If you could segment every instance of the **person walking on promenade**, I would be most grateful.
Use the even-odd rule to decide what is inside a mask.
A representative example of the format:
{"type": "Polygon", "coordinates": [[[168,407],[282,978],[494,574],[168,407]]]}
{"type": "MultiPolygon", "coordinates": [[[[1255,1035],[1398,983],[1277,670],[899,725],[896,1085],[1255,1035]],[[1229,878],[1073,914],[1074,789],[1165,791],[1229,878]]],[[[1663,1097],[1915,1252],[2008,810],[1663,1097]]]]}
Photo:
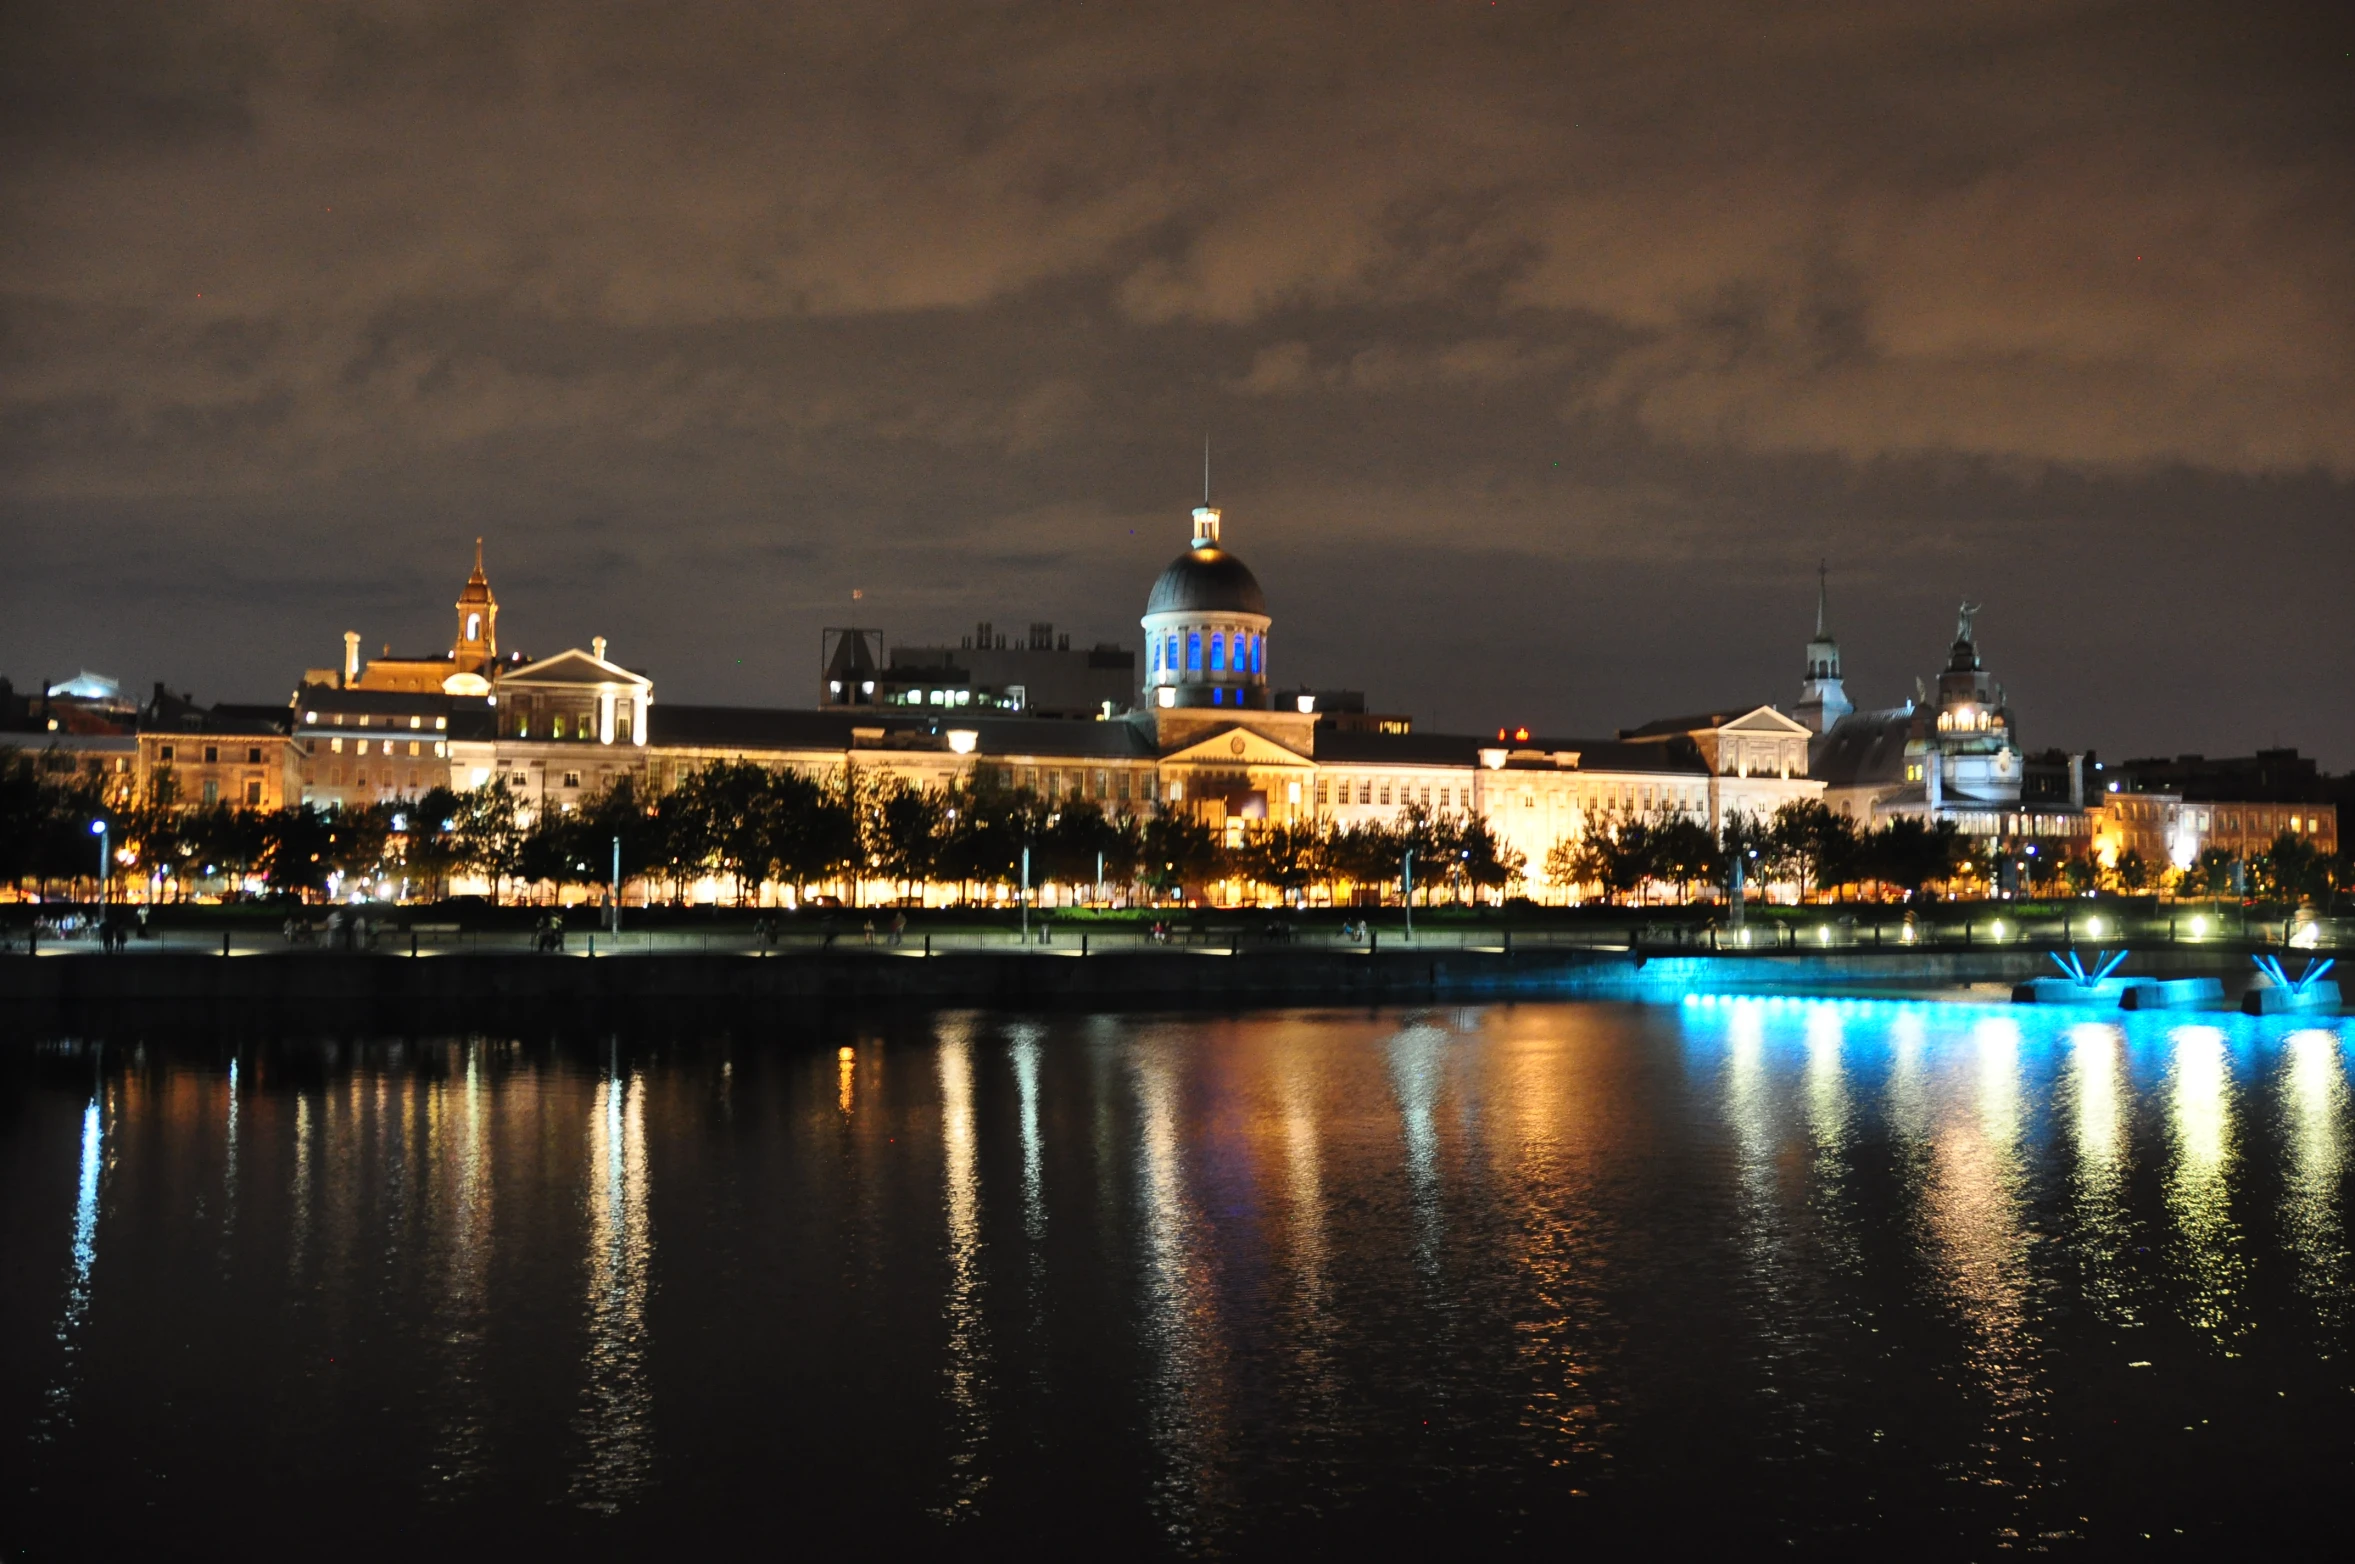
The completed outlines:
{"type": "Polygon", "coordinates": [[[890,944],[895,947],[903,944],[905,931],[908,923],[904,910],[896,911],[890,926],[890,944]]]}

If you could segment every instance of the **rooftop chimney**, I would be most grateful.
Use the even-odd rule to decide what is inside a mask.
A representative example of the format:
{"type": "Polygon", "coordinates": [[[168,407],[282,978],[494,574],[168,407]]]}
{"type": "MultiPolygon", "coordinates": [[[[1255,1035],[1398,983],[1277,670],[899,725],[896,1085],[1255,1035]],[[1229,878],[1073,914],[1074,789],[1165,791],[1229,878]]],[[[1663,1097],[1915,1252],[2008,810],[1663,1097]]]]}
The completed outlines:
{"type": "Polygon", "coordinates": [[[606,657],[607,639],[601,635],[592,638],[592,654],[598,661],[604,661],[606,657]]]}
{"type": "Polygon", "coordinates": [[[359,633],[355,631],[346,631],[343,638],[345,645],[344,672],[344,683],[347,688],[356,682],[360,671],[359,633]]]}

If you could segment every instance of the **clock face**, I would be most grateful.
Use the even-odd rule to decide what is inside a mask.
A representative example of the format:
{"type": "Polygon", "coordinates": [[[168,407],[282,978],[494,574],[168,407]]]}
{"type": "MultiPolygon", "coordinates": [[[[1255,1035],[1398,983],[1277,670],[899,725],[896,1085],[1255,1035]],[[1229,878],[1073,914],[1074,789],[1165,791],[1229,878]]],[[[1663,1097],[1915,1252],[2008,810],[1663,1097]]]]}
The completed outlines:
{"type": "Polygon", "coordinates": [[[1240,735],[1236,735],[1230,741],[1229,747],[1232,754],[1239,756],[1245,753],[1247,747],[1245,739],[1240,735]]]}

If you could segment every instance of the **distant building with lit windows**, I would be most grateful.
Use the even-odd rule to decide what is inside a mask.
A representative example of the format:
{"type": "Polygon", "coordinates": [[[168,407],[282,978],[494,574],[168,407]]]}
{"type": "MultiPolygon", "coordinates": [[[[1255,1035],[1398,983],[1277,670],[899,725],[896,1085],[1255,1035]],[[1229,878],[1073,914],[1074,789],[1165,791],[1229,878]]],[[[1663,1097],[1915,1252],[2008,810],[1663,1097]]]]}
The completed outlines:
{"type": "MultiPolygon", "coordinates": [[[[2067,801],[2023,794],[2029,770],[2006,693],[1986,669],[1975,635],[1976,604],[1961,606],[1946,665],[1937,677],[1936,692],[1896,708],[1849,712],[1833,721],[1811,744],[1810,767],[1823,784],[1826,804],[1869,830],[1898,815],[1950,823],[1966,836],[2002,841],[2016,838],[2082,842],[2090,827],[2084,808],[2083,756],[2069,757],[2067,801]]],[[[1809,677],[1802,689],[1801,712],[1833,709],[1821,649],[1831,648],[1829,684],[1838,683],[1838,653],[1823,623],[1820,595],[1817,636],[1809,648],[1809,677]]]]}

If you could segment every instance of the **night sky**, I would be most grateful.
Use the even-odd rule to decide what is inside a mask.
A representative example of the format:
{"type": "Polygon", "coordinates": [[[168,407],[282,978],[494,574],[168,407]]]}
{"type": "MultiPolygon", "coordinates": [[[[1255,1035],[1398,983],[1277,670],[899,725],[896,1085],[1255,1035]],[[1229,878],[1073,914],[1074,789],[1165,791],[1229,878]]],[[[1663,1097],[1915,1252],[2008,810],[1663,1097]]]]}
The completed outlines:
{"type": "Polygon", "coordinates": [[[1795,700],[1821,557],[1857,703],[1894,704],[1937,669],[1965,596],[2030,747],[2225,754],[2279,742],[2355,767],[2355,6],[1848,3],[895,4],[51,3],[0,12],[0,668],[24,685],[84,668],[219,699],[278,700],[353,627],[371,650],[444,650],[475,535],[485,535],[505,646],[547,652],[602,634],[671,701],[810,705],[822,625],[864,623],[911,642],[1035,620],[1132,645],[1150,579],[1184,544],[1207,431],[1230,541],[1267,586],[1277,680],[1353,687],[1433,728],[1594,733],[1720,703],[1795,700]]]}

